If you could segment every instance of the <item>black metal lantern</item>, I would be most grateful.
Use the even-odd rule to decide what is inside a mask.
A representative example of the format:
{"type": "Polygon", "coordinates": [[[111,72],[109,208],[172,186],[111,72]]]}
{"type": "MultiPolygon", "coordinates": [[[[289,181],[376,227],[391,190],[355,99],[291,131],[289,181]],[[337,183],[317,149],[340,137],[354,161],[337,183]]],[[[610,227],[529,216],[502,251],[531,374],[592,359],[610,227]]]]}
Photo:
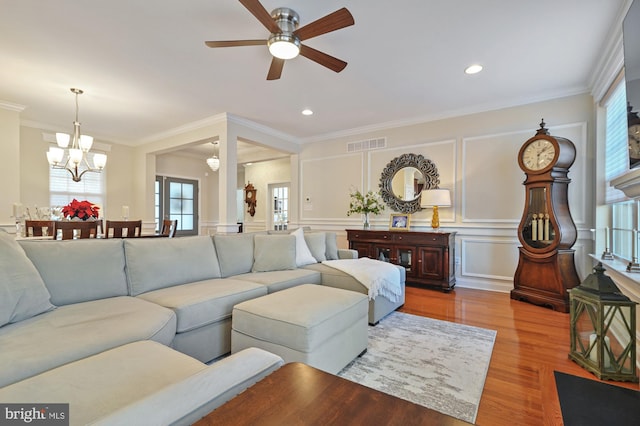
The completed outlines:
{"type": "Polygon", "coordinates": [[[569,290],[570,300],[570,331],[571,345],[569,358],[601,379],[638,382],[636,367],[636,303],[621,293],[610,277],[604,274],[605,269],[599,262],[593,271],[580,285],[569,290]]]}

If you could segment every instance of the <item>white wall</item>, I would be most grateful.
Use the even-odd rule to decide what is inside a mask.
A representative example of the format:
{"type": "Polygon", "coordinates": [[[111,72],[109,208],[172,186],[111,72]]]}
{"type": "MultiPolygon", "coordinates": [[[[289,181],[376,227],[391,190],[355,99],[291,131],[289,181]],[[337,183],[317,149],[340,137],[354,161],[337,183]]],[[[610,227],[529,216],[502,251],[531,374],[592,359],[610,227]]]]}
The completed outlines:
{"type": "MultiPolygon", "coordinates": [[[[516,233],[524,206],[524,174],[518,167],[517,154],[523,143],[534,135],[543,116],[552,135],[565,137],[573,141],[577,149],[577,158],[568,176],[573,180],[569,187],[570,208],[579,231],[579,238],[575,246],[577,268],[582,278],[591,271],[592,262],[587,258],[592,246],[590,229],[594,221],[594,178],[593,174],[594,116],[592,97],[587,94],[516,107],[403,127],[334,138],[305,145],[300,154],[300,224],[335,230],[341,234],[341,246],[346,247],[344,228],[360,228],[362,221],[360,217],[347,217],[350,187],[354,186],[362,190],[377,190],[381,171],[390,160],[404,153],[421,154],[435,163],[440,175],[440,187],[452,190],[453,207],[439,209],[442,230],[456,231],[457,285],[504,291],[513,289],[513,275],[517,266],[519,241],[516,233]],[[382,137],[387,139],[386,148],[347,154],[347,143],[382,137]]],[[[431,208],[412,214],[411,230],[430,230],[431,208]]],[[[388,229],[389,208],[383,214],[371,219],[373,229],[388,229]]]]}

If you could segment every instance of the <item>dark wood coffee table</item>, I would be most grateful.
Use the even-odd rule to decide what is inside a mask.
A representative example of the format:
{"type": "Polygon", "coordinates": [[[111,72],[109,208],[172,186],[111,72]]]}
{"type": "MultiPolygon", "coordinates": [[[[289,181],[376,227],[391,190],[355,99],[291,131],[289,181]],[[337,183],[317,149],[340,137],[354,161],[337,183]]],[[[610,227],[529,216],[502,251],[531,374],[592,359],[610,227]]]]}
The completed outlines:
{"type": "Polygon", "coordinates": [[[291,363],[285,365],[197,422],[195,426],[219,425],[385,425],[468,425],[468,423],[407,401],[403,400],[300,363],[291,363]]]}

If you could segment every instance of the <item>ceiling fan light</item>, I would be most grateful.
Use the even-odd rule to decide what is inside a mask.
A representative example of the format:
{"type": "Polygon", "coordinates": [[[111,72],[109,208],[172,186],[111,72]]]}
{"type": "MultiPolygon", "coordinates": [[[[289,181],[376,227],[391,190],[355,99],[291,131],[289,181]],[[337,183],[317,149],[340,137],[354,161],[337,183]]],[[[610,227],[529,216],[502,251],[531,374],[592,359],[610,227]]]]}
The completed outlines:
{"type": "Polygon", "coordinates": [[[300,43],[296,36],[283,33],[275,34],[270,37],[268,43],[269,51],[274,57],[285,60],[295,58],[300,53],[300,43]]]}

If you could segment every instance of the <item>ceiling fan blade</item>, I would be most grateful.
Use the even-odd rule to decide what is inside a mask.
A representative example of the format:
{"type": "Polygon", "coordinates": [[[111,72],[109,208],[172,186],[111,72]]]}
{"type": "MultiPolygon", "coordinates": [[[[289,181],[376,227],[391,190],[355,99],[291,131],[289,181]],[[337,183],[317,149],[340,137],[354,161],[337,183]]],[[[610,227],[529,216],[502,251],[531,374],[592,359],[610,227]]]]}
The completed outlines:
{"type": "Polygon", "coordinates": [[[241,4],[253,14],[271,33],[280,33],[281,31],[280,27],[278,26],[269,13],[258,0],[239,0],[241,4]]]}
{"type": "Polygon", "coordinates": [[[293,34],[297,36],[302,41],[349,26],[354,25],[355,22],[353,17],[349,11],[345,8],[342,8],[334,12],[308,24],[296,30],[293,34]]]}
{"type": "Polygon", "coordinates": [[[280,78],[281,76],[285,60],[274,57],[273,57],[269,71],[267,76],[267,80],[276,80],[280,78]]]}
{"type": "Polygon", "coordinates": [[[300,55],[301,55],[338,73],[344,69],[347,65],[347,63],[339,59],[305,45],[300,45],[300,55]]]}
{"type": "Polygon", "coordinates": [[[266,45],[268,40],[229,40],[227,41],[205,41],[205,44],[209,47],[213,48],[224,47],[249,46],[260,45],[266,45]]]}

